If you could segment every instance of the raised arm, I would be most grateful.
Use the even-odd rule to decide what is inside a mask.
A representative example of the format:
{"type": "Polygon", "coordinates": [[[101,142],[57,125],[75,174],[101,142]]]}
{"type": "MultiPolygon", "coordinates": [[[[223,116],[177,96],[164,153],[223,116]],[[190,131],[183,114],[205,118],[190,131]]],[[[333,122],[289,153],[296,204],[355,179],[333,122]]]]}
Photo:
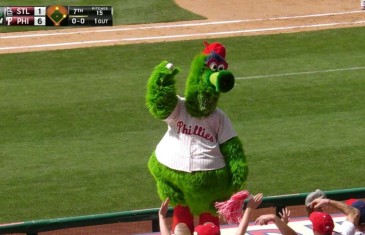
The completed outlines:
{"type": "Polygon", "coordinates": [[[272,222],[277,226],[280,231],[282,235],[297,235],[297,233],[287,224],[274,214],[268,214],[260,216],[256,219],[255,224],[262,225],[266,225],[270,222],[272,222]]]}
{"type": "Polygon", "coordinates": [[[160,231],[161,235],[171,235],[171,234],[167,225],[166,218],[166,214],[168,210],[169,204],[169,198],[168,198],[164,201],[163,201],[159,210],[159,221],[160,231]]]}
{"type": "Polygon", "coordinates": [[[249,218],[253,210],[257,208],[261,203],[262,201],[263,195],[264,194],[261,193],[257,194],[253,197],[250,198],[247,204],[247,207],[244,212],[243,216],[239,225],[237,229],[235,234],[238,235],[243,235],[246,233],[249,222],[249,218]]]}
{"type": "Polygon", "coordinates": [[[148,81],[147,87],[146,100],[146,104],[151,114],[155,117],[159,119],[164,119],[168,117],[173,111],[177,103],[177,98],[176,94],[175,81],[174,76],[180,71],[167,61],[163,61],[155,67],[148,81]]]}
{"type": "Polygon", "coordinates": [[[343,202],[338,201],[325,198],[318,198],[314,200],[313,200],[311,204],[311,207],[315,209],[320,208],[325,206],[329,206],[336,209],[340,211],[344,214],[346,215],[346,220],[352,223],[356,226],[358,224],[360,216],[360,213],[358,209],[354,207],[348,205],[343,202]]]}

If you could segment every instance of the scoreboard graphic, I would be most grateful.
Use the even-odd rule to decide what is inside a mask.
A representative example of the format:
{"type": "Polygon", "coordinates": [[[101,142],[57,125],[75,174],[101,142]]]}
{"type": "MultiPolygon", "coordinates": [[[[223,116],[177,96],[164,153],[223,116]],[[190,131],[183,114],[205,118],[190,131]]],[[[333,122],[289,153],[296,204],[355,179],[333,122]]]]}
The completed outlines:
{"type": "Polygon", "coordinates": [[[51,6],[0,6],[0,26],[89,26],[87,27],[96,26],[113,26],[113,8],[110,6],[73,6],[53,5],[51,6]]]}

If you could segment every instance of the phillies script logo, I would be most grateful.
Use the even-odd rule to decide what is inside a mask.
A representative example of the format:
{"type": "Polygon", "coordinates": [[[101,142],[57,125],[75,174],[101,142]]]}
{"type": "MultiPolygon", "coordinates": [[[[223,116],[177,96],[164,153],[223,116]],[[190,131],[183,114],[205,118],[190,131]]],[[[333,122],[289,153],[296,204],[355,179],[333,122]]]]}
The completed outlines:
{"type": "Polygon", "coordinates": [[[195,125],[193,129],[192,126],[188,126],[187,128],[186,124],[182,121],[178,121],[177,124],[178,129],[177,133],[181,133],[189,135],[194,135],[199,136],[211,142],[215,141],[214,140],[213,136],[207,133],[205,133],[205,128],[195,125]]]}

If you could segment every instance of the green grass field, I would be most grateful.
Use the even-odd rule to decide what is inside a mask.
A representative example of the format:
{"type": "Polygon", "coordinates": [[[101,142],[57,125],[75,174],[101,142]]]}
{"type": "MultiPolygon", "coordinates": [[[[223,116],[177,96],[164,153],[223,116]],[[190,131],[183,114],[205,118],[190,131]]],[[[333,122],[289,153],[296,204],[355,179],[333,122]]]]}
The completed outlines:
{"type": "MultiPolygon", "coordinates": [[[[179,94],[183,95],[185,81],[192,58],[203,49],[202,40],[188,41],[25,53],[1,55],[0,98],[0,223],[103,213],[157,207],[161,204],[155,191],[155,184],[147,169],[148,158],[166,130],[165,124],[155,119],[149,114],[144,102],[146,83],[152,68],[162,60],[167,59],[183,70],[177,77],[179,94]]],[[[363,170],[361,166],[365,155],[365,91],[364,73],[365,50],[362,40],[365,36],[364,27],[301,33],[215,39],[226,45],[229,68],[236,76],[236,85],[232,91],[222,95],[219,106],[230,118],[239,136],[243,140],[250,168],[247,189],[254,193],[262,192],[267,196],[311,191],[316,188],[328,190],[363,187],[363,170]]]]}

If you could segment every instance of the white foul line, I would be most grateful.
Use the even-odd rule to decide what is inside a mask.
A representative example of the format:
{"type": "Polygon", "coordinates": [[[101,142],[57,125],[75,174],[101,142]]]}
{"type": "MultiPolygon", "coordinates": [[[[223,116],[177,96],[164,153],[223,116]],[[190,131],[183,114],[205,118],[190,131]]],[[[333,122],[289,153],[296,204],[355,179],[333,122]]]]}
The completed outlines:
{"type": "Polygon", "coordinates": [[[104,43],[117,42],[121,40],[113,39],[109,39],[111,40],[104,40],[88,41],[70,42],[63,43],[47,44],[43,44],[24,46],[5,47],[0,47],[0,50],[4,50],[19,49],[25,49],[49,47],[67,46],[78,45],[90,44],[99,43],[104,43]]]}
{"type": "Polygon", "coordinates": [[[350,68],[343,68],[335,69],[321,70],[313,71],[295,72],[291,73],[277,74],[261,75],[253,76],[240,77],[234,78],[237,80],[253,79],[260,78],[280,77],[287,76],[300,75],[307,74],[326,73],[342,71],[359,70],[364,70],[365,68],[365,67],[352,67],[350,68]]]}
{"type": "Polygon", "coordinates": [[[283,20],[290,19],[295,19],[315,17],[322,17],[338,15],[351,14],[358,13],[362,13],[365,11],[347,11],[345,12],[325,13],[319,14],[315,14],[295,16],[290,16],[274,17],[253,19],[237,20],[218,21],[212,22],[203,22],[193,23],[177,24],[159,25],[135,27],[123,28],[114,27],[110,29],[90,30],[85,31],[65,32],[55,32],[35,34],[9,35],[11,36],[0,36],[0,39],[25,38],[30,37],[44,37],[48,36],[71,35],[77,34],[96,33],[112,32],[121,31],[128,31],[137,30],[156,29],[166,28],[189,27],[199,27],[207,25],[213,25],[226,24],[239,23],[261,21],[283,20]]]}
{"type": "Polygon", "coordinates": [[[157,36],[134,38],[111,39],[103,40],[81,41],[60,43],[48,44],[41,44],[25,46],[0,47],[0,50],[23,49],[26,49],[46,47],[51,47],[79,45],[102,43],[115,43],[125,41],[136,41],[153,40],[157,40],[175,38],[198,37],[205,36],[224,35],[237,34],[257,32],[274,31],[295,29],[317,27],[323,27],[343,25],[357,24],[361,24],[365,23],[365,21],[357,21],[355,22],[348,22],[336,23],[320,24],[308,25],[296,26],[280,27],[268,28],[254,29],[231,31],[216,32],[208,33],[187,34],[177,35],[157,36]]]}
{"type": "Polygon", "coordinates": [[[159,39],[180,38],[188,37],[201,36],[206,36],[223,35],[234,34],[249,33],[256,32],[275,31],[284,30],[297,29],[304,28],[321,27],[325,27],[343,25],[360,24],[365,23],[365,21],[356,21],[354,22],[330,23],[324,24],[305,25],[299,26],[275,27],[271,28],[247,29],[245,30],[228,31],[216,32],[206,33],[186,34],[178,35],[156,36],[145,37],[135,38],[130,38],[122,39],[122,41],[131,41],[148,40],[159,39]]]}

